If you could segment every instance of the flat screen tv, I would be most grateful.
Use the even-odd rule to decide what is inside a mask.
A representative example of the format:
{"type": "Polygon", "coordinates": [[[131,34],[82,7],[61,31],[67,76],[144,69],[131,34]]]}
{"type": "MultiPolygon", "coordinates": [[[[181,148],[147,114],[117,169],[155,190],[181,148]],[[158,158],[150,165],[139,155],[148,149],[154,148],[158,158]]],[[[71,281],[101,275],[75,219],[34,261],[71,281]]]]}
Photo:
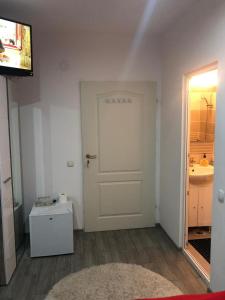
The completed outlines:
{"type": "Polygon", "coordinates": [[[32,50],[32,30],[31,26],[26,24],[6,19],[0,17],[0,75],[19,76],[33,76],[32,50]]]}

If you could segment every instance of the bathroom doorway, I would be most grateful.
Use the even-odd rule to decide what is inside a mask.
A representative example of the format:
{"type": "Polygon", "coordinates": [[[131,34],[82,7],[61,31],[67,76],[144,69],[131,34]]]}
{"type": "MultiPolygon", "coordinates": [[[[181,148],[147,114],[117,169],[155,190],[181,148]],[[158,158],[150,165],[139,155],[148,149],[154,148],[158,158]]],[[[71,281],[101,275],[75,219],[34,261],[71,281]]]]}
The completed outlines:
{"type": "Polygon", "coordinates": [[[211,229],[212,219],[212,207],[214,179],[214,153],[215,131],[216,100],[217,90],[217,66],[214,65],[193,73],[187,77],[186,87],[187,93],[187,108],[186,153],[186,170],[185,217],[185,227],[184,250],[195,266],[208,281],[210,276],[211,229]]]}

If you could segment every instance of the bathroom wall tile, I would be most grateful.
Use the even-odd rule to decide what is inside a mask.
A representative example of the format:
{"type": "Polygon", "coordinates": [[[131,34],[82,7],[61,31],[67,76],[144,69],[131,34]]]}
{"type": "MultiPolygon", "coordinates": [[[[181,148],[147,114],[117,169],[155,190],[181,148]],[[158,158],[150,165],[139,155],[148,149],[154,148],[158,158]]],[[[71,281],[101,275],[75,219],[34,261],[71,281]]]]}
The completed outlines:
{"type": "Polygon", "coordinates": [[[200,122],[200,110],[192,110],[191,113],[191,122],[200,122]]]}
{"type": "Polygon", "coordinates": [[[191,132],[200,132],[201,130],[201,123],[199,122],[191,122],[191,129],[190,127],[191,132]]]}
{"type": "Polygon", "coordinates": [[[205,153],[212,154],[214,153],[214,148],[213,143],[190,143],[190,153],[193,154],[201,154],[205,153]]]}
{"type": "Polygon", "coordinates": [[[203,109],[202,109],[200,113],[200,118],[201,122],[206,122],[207,118],[207,110],[203,109]]]}
{"type": "Polygon", "coordinates": [[[199,142],[200,140],[200,132],[191,132],[190,137],[190,141],[193,142],[199,142]]]}
{"type": "Polygon", "coordinates": [[[207,126],[207,134],[213,134],[214,136],[215,130],[215,124],[213,123],[208,123],[207,126]]]}
{"type": "Polygon", "coordinates": [[[200,110],[200,103],[201,105],[200,100],[200,96],[201,98],[200,94],[196,93],[192,93],[191,96],[190,110],[200,110]]]}
{"type": "Polygon", "coordinates": [[[208,113],[208,122],[213,123],[215,123],[215,110],[209,110],[208,113]]]}
{"type": "Polygon", "coordinates": [[[207,134],[206,137],[206,141],[209,142],[214,142],[214,134],[207,134]]]}
{"type": "Polygon", "coordinates": [[[212,161],[214,158],[214,140],[215,136],[214,134],[215,130],[216,98],[216,92],[213,90],[204,91],[200,90],[196,90],[191,93],[191,100],[190,107],[191,111],[190,118],[190,141],[191,139],[190,148],[190,157],[191,155],[198,164],[203,157],[204,153],[206,153],[208,161],[212,161]],[[205,97],[208,103],[213,105],[213,107],[209,107],[204,99],[203,98],[205,97]]]}
{"type": "Polygon", "coordinates": [[[206,129],[206,122],[200,122],[200,132],[204,134],[206,129]]]}
{"type": "Polygon", "coordinates": [[[200,134],[200,141],[203,143],[207,142],[206,141],[206,135],[204,131],[201,131],[200,134]]]}

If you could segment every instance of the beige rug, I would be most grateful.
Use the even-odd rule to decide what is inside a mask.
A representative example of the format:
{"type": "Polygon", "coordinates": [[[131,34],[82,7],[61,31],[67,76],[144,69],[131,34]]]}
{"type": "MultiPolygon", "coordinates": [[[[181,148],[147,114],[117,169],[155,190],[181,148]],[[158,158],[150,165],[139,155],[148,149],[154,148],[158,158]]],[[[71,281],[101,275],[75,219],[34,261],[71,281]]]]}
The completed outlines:
{"type": "Polygon", "coordinates": [[[64,278],[57,283],[55,285],[49,293],[46,300],[90,300],[88,299],[97,300],[126,300],[155,297],[163,297],[183,294],[178,288],[169,281],[158,274],[150,271],[141,266],[128,264],[115,263],[109,264],[92,267],[70,275],[64,278]]]}

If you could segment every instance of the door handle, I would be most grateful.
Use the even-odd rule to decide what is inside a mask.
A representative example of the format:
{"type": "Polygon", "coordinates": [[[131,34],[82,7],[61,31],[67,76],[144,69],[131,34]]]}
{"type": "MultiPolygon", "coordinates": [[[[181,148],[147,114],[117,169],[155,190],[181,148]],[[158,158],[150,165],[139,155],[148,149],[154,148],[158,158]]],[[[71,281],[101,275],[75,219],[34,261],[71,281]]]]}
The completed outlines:
{"type": "Polygon", "coordinates": [[[11,180],[11,177],[9,177],[3,181],[3,184],[5,184],[11,180]]]}
{"type": "Polygon", "coordinates": [[[87,169],[88,167],[89,169],[90,159],[96,159],[97,157],[97,155],[94,155],[86,154],[87,164],[87,169]]]}
{"type": "Polygon", "coordinates": [[[86,154],[86,159],[96,159],[97,157],[97,155],[94,155],[86,154]]]}

